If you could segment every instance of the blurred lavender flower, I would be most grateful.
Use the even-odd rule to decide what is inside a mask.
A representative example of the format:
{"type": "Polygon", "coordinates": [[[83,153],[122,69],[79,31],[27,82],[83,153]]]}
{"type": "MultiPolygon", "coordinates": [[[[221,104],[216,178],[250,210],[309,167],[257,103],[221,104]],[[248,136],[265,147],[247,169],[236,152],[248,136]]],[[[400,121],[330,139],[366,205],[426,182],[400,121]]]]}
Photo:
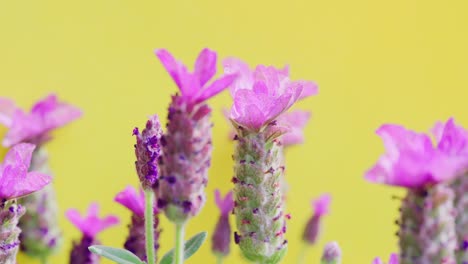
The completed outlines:
{"type": "Polygon", "coordinates": [[[408,192],[402,203],[399,235],[400,241],[400,261],[404,264],[423,264],[429,261],[453,263],[455,259],[456,240],[453,210],[453,192],[445,183],[457,176],[466,163],[462,158],[450,155],[434,147],[429,136],[411,131],[397,125],[385,125],[377,130],[377,134],[382,137],[387,151],[380,159],[375,166],[366,173],[366,177],[369,181],[391,185],[406,187],[408,192]]]}
{"type": "Polygon", "coordinates": [[[212,250],[217,256],[224,257],[230,254],[231,231],[231,227],[229,221],[229,216],[234,206],[234,202],[232,196],[232,192],[228,192],[224,198],[220,196],[222,195],[218,189],[215,192],[215,200],[218,207],[220,211],[220,215],[215,229],[213,233],[212,240],[212,250]]]}
{"type": "Polygon", "coordinates": [[[341,264],[341,260],[342,256],[341,250],[337,242],[330,242],[325,245],[322,256],[321,263],[324,264],[341,264]]]}
{"type": "Polygon", "coordinates": [[[74,224],[83,234],[82,238],[80,242],[73,242],[72,249],[70,255],[70,264],[99,264],[99,256],[91,253],[87,248],[101,243],[96,238],[97,234],[106,229],[119,223],[118,217],[110,215],[103,218],[99,218],[99,206],[97,203],[93,203],[89,206],[87,215],[82,217],[77,209],[68,209],[66,212],[66,216],[72,224],[74,224]]]}
{"type": "MultiPolygon", "coordinates": [[[[398,255],[396,254],[391,254],[390,257],[388,264],[399,264],[398,255]]],[[[372,264],[386,264],[379,258],[377,258],[375,259],[374,260],[372,264]]]]}
{"type": "Polygon", "coordinates": [[[329,205],[331,201],[331,197],[330,194],[324,194],[312,202],[313,207],[314,209],[314,213],[308,222],[305,228],[303,235],[303,240],[307,243],[311,245],[315,244],[320,233],[322,217],[329,213],[329,205]]]}
{"type": "Polygon", "coordinates": [[[25,212],[25,208],[17,204],[16,199],[30,194],[43,188],[50,183],[51,179],[49,175],[33,171],[28,173],[32,154],[34,150],[35,146],[31,144],[23,143],[15,146],[7,153],[2,164],[0,164],[0,263],[11,264],[16,263],[16,256],[19,248],[20,242],[18,238],[21,231],[17,226],[20,218],[25,212]]]}
{"type": "MultiPolygon", "coordinates": [[[[114,200],[128,209],[132,212],[131,222],[128,226],[129,230],[128,236],[124,244],[124,248],[132,252],[142,260],[145,261],[147,260],[145,244],[145,218],[144,214],[145,206],[145,196],[143,190],[137,191],[133,186],[127,186],[124,190],[120,192],[115,196],[114,200]]],[[[154,212],[154,242],[156,253],[159,246],[159,238],[161,230],[158,228],[159,222],[158,210],[155,207],[154,212]]]]}
{"type": "Polygon", "coordinates": [[[164,210],[166,215],[172,222],[183,223],[188,219],[198,214],[205,201],[205,195],[204,190],[208,180],[207,174],[210,164],[212,147],[211,142],[211,130],[212,124],[210,120],[211,110],[205,101],[226,89],[233,81],[235,76],[230,74],[224,75],[210,83],[208,83],[216,73],[217,54],[209,49],[203,49],[196,60],[193,74],[185,66],[174,58],[168,51],[161,49],[156,51],[156,55],[178,86],[180,93],[172,96],[172,101],[169,107],[167,130],[161,141],[163,148],[163,154],[160,161],[161,177],[156,192],[159,208],[164,210]]]}
{"type": "MultiPolygon", "coordinates": [[[[50,175],[51,172],[48,166],[48,156],[42,145],[51,139],[51,132],[55,129],[65,125],[73,121],[81,116],[81,112],[78,108],[63,102],[59,101],[56,95],[52,94],[37,102],[28,113],[17,107],[14,102],[6,98],[0,98],[0,123],[9,128],[8,132],[3,141],[3,145],[9,147],[21,142],[34,143],[39,147],[33,153],[30,170],[37,171],[50,175]]],[[[21,218],[20,226],[23,231],[21,234],[21,250],[31,256],[44,259],[50,254],[56,251],[61,243],[61,233],[58,223],[57,206],[54,189],[52,183],[40,191],[20,200],[21,204],[26,207],[26,214],[21,218]]]]}
{"type": "Polygon", "coordinates": [[[455,124],[454,118],[450,118],[446,123],[438,123],[434,126],[433,133],[438,142],[438,149],[449,155],[456,157],[459,157],[467,161],[462,173],[454,181],[451,185],[452,188],[455,193],[454,205],[457,213],[456,216],[456,230],[458,242],[457,255],[458,263],[468,263],[468,131],[462,127],[455,124]]]}

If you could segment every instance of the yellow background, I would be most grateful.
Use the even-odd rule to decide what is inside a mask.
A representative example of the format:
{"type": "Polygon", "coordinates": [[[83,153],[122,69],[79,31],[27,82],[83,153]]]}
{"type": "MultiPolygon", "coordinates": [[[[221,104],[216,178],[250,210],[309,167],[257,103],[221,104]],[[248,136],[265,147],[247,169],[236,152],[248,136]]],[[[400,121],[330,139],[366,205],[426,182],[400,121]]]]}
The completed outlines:
{"type": "MultiPolygon", "coordinates": [[[[398,189],[373,185],[363,180],[363,173],[378,157],[384,148],[374,131],[383,122],[401,123],[420,131],[430,128],[433,122],[453,115],[461,123],[467,125],[468,67],[468,1],[394,0],[390,1],[372,0],[340,1],[336,0],[246,1],[191,1],[187,0],[157,1],[87,0],[75,1],[34,1],[0,0],[0,95],[13,98],[26,108],[50,91],[56,91],[61,98],[83,108],[84,118],[55,133],[56,138],[48,145],[62,214],[67,207],[76,207],[83,211],[91,201],[100,201],[103,213],[115,213],[123,219],[119,227],[104,232],[100,237],[105,245],[120,246],[125,238],[129,212],[113,202],[113,196],[126,185],[137,183],[134,167],[132,127],[143,126],[147,115],[158,113],[164,120],[170,94],[176,92],[176,87],[153,54],[153,48],[165,47],[190,65],[201,48],[208,47],[218,51],[220,57],[237,56],[253,64],[291,65],[292,77],[314,80],[320,85],[320,95],[300,103],[297,107],[313,111],[313,118],[306,130],[306,143],[287,151],[288,180],[291,188],[289,208],[293,217],[289,224],[289,251],[284,263],[296,263],[303,224],[311,214],[310,199],[325,191],[333,193],[332,213],[325,220],[325,231],[318,246],[310,249],[307,255],[307,263],[317,263],[324,241],[339,240],[344,253],[344,263],[369,263],[375,255],[386,256],[397,249],[395,232],[398,202],[391,197],[403,193],[398,189]]],[[[230,157],[234,146],[226,139],[229,127],[219,110],[231,104],[227,93],[211,101],[214,111],[214,154],[208,189],[208,202],[199,217],[189,223],[188,237],[202,230],[212,231],[218,212],[214,205],[212,191],[219,186],[225,192],[231,187],[232,163],[230,157]]],[[[61,252],[50,263],[66,263],[71,240],[79,238],[79,232],[62,217],[60,223],[65,232],[66,244],[61,252]]],[[[209,241],[188,263],[214,263],[209,241]]],[[[163,219],[162,253],[172,247],[173,228],[163,219]]],[[[234,250],[226,263],[242,263],[239,250],[233,245],[234,250]]],[[[22,256],[18,263],[36,263],[22,256]]]]}

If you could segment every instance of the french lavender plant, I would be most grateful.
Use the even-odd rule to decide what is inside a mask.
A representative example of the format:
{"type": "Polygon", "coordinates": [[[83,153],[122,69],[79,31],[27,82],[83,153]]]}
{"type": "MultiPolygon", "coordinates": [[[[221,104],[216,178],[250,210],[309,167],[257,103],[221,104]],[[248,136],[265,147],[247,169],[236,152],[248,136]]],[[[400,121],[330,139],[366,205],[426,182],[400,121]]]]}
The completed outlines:
{"type": "Polygon", "coordinates": [[[309,220],[306,225],[303,234],[302,238],[305,243],[309,245],[314,245],[317,241],[318,238],[321,231],[322,219],[325,215],[329,213],[329,205],[331,201],[331,194],[322,194],[318,199],[313,200],[312,205],[314,209],[314,212],[309,220]]]}
{"type": "MultiPolygon", "coordinates": [[[[9,128],[9,129],[3,141],[4,146],[9,147],[22,142],[31,143],[38,145],[32,156],[30,170],[51,174],[48,164],[48,155],[43,145],[52,138],[50,133],[54,130],[65,125],[81,116],[81,111],[75,107],[59,101],[56,96],[52,94],[39,101],[34,105],[29,113],[26,113],[15,105],[12,101],[6,98],[0,98],[0,123],[9,128]]],[[[41,259],[45,261],[49,255],[56,251],[61,243],[61,232],[58,225],[57,205],[53,185],[50,184],[40,191],[19,200],[19,202],[26,207],[26,212],[20,221],[20,226],[22,230],[21,237],[21,250],[31,256],[41,259]]]]}
{"type": "MultiPolygon", "coordinates": [[[[144,192],[145,200],[143,217],[144,215],[144,225],[145,249],[146,253],[144,257],[148,264],[156,263],[156,255],[157,243],[155,246],[155,237],[159,235],[157,228],[159,221],[154,210],[155,206],[155,202],[154,189],[158,187],[159,183],[159,173],[158,160],[160,159],[162,150],[161,145],[162,131],[159,119],[157,115],[153,115],[147,122],[145,127],[140,134],[138,127],[133,130],[133,135],[136,136],[137,142],[135,145],[135,153],[137,159],[135,163],[137,173],[144,192]]],[[[142,254],[140,251],[138,254],[142,254]]]]}
{"type": "Polygon", "coordinates": [[[233,197],[232,196],[232,192],[227,193],[224,198],[221,195],[220,191],[216,189],[215,194],[215,201],[217,206],[220,211],[220,215],[212,237],[212,252],[216,255],[218,259],[218,263],[222,263],[224,257],[230,254],[231,232],[231,227],[229,221],[229,215],[233,209],[234,205],[233,197]]]}
{"type": "Polygon", "coordinates": [[[175,264],[183,263],[182,247],[183,248],[184,227],[188,219],[198,214],[205,201],[205,195],[204,191],[207,184],[208,177],[207,173],[210,165],[212,146],[211,130],[212,124],[210,118],[211,110],[205,101],[221,92],[233,82],[235,75],[227,74],[212,82],[208,83],[216,73],[217,54],[209,49],[202,50],[196,60],[193,72],[189,72],[187,68],[173,57],[167,50],[161,49],[156,51],[157,56],[180,90],[180,94],[173,95],[168,112],[168,121],[165,133],[161,139],[162,151],[162,156],[160,160],[160,178],[155,188],[158,207],[163,210],[168,219],[176,225],[175,264]]]}
{"type": "Polygon", "coordinates": [[[377,134],[382,138],[387,151],[379,160],[376,165],[366,173],[366,177],[369,181],[407,188],[407,193],[401,204],[401,217],[398,223],[400,227],[398,232],[400,249],[400,263],[405,264],[450,263],[456,263],[455,258],[456,241],[454,207],[453,203],[454,192],[446,183],[457,175],[466,163],[458,157],[449,155],[439,149],[434,147],[428,135],[411,131],[397,125],[384,125],[377,130],[377,134]]]}
{"type": "MultiPolygon", "coordinates": [[[[133,186],[127,186],[124,190],[120,192],[115,196],[114,200],[128,209],[132,212],[131,222],[128,226],[129,232],[124,244],[124,248],[136,255],[140,260],[147,261],[145,238],[145,194],[141,189],[138,193],[133,186]]],[[[154,234],[154,249],[156,252],[160,245],[158,242],[161,230],[159,228],[159,215],[156,207],[154,210],[154,226],[153,230],[154,234]]],[[[155,252],[155,259],[157,262],[157,255],[155,252]]]]}
{"type": "MultiPolygon", "coordinates": [[[[464,264],[468,263],[468,162],[467,163],[462,172],[453,182],[451,186],[455,194],[455,198],[454,203],[456,211],[456,217],[455,221],[456,225],[456,230],[458,242],[457,255],[457,263],[464,264]]],[[[445,124],[441,123],[437,123],[434,128],[433,132],[438,142],[438,148],[449,155],[462,158],[468,161],[468,136],[468,131],[462,127],[455,124],[454,118],[450,118],[445,124]]]]}
{"type": "Polygon", "coordinates": [[[244,63],[236,59],[229,59],[224,62],[225,72],[239,75],[231,87],[231,94],[234,100],[229,116],[236,131],[235,139],[237,143],[234,158],[234,193],[236,222],[238,231],[234,233],[235,242],[239,245],[245,257],[254,262],[274,264],[280,262],[286,251],[287,242],[285,238],[286,226],[286,215],[283,210],[283,197],[280,183],[285,169],[282,156],[283,147],[279,138],[288,131],[288,127],[279,125],[277,121],[279,117],[301,98],[310,95],[310,88],[316,86],[310,82],[289,80],[289,72],[287,68],[279,70],[272,67],[260,65],[253,71],[244,63]]]}
{"type": "Polygon", "coordinates": [[[325,245],[322,256],[321,263],[322,264],[341,264],[342,255],[341,250],[338,243],[336,242],[330,242],[325,245]]]}
{"type": "Polygon", "coordinates": [[[98,233],[106,229],[119,223],[119,220],[116,216],[110,215],[100,219],[99,214],[99,205],[96,203],[92,203],[88,209],[87,215],[82,217],[77,209],[68,209],[66,212],[66,216],[70,222],[78,228],[83,234],[82,239],[78,242],[73,242],[72,249],[70,255],[70,264],[99,264],[99,256],[91,253],[87,248],[93,245],[100,244],[96,237],[98,233]]]}
{"type": "Polygon", "coordinates": [[[0,263],[7,264],[16,264],[16,257],[20,244],[19,236],[22,230],[18,227],[18,222],[25,212],[25,208],[21,205],[17,203],[17,199],[28,195],[44,188],[51,180],[50,176],[40,172],[32,171],[28,172],[30,165],[32,156],[35,146],[31,144],[21,143],[12,147],[6,155],[2,164],[0,164],[0,263]]]}
{"type": "MultiPolygon", "coordinates": [[[[399,264],[398,255],[396,254],[391,254],[389,260],[387,264],[399,264]]],[[[372,264],[386,264],[379,258],[377,258],[375,259],[374,260],[372,264]]]]}

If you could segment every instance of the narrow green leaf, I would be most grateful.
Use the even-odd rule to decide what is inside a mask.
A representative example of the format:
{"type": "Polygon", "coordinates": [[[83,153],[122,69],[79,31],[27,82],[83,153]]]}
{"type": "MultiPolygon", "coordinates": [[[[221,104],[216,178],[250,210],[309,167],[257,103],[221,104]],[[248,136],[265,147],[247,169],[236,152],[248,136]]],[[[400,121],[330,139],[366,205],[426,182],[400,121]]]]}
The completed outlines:
{"type": "MultiPolygon", "coordinates": [[[[200,232],[185,242],[184,247],[184,258],[185,260],[192,256],[201,246],[205,240],[207,235],[207,232],[200,232]]],[[[172,264],[173,262],[174,249],[172,249],[172,250],[165,254],[163,258],[161,259],[160,264],[172,264]]]]}
{"type": "Polygon", "coordinates": [[[144,264],[144,262],[142,261],[135,255],[131,252],[127,250],[98,245],[93,245],[95,246],[90,246],[88,249],[93,253],[101,256],[120,264],[144,264]]]}

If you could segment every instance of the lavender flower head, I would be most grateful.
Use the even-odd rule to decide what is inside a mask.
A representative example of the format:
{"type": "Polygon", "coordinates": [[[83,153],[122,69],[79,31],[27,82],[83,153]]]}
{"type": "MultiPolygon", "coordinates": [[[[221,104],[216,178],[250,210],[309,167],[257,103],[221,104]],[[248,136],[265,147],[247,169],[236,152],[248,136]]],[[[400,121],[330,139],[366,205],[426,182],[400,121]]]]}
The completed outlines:
{"type": "Polygon", "coordinates": [[[25,212],[25,208],[16,203],[16,199],[32,193],[45,187],[51,180],[51,176],[38,172],[28,172],[30,164],[31,157],[34,150],[35,146],[31,144],[23,143],[14,146],[6,155],[3,162],[0,165],[0,253],[0,263],[11,264],[16,263],[16,256],[19,248],[20,242],[18,238],[21,231],[17,226],[20,218],[25,212]]]}
{"type": "Polygon", "coordinates": [[[161,147],[160,143],[162,132],[159,119],[157,115],[153,115],[147,122],[144,130],[140,133],[137,127],[133,130],[133,134],[137,137],[137,142],[135,145],[135,152],[137,159],[135,163],[136,169],[141,183],[144,189],[152,189],[157,187],[159,175],[158,164],[158,160],[161,154],[161,147]]]}
{"type": "Polygon", "coordinates": [[[215,191],[215,201],[220,211],[220,215],[214,232],[212,238],[212,251],[217,255],[223,256],[227,256],[230,252],[231,232],[231,227],[229,221],[229,215],[234,207],[234,203],[232,195],[232,191],[227,193],[223,199],[220,192],[217,188],[215,191]]]}
{"type": "Polygon", "coordinates": [[[216,65],[217,57],[216,53],[208,49],[204,49],[200,53],[195,63],[194,72],[189,72],[181,62],[175,60],[173,56],[165,50],[157,50],[156,55],[173,79],[179,88],[180,93],[173,96],[169,108],[167,129],[161,141],[163,148],[163,154],[160,161],[161,175],[159,185],[155,190],[158,199],[157,203],[159,208],[164,210],[167,217],[173,222],[181,223],[198,214],[206,199],[204,191],[208,180],[207,174],[210,164],[212,147],[210,114],[211,110],[205,101],[214,96],[225,89],[233,82],[235,75],[227,74],[209,83],[216,73],[216,65]]]}
{"type": "MultiPolygon", "coordinates": [[[[398,255],[396,254],[392,254],[391,253],[390,258],[387,264],[399,264],[398,255]]],[[[380,258],[376,258],[372,263],[373,264],[385,264],[380,258]]]]}
{"type": "Polygon", "coordinates": [[[77,209],[68,209],[66,212],[66,216],[70,222],[78,228],[83,234],[83,236],[80,242],[73,242],[73,244],[70,256],[70,264],[99,264],[99,256],[91,253],[88,249],[88,247],[101,243],[96,238],[97,234],[106,229],[119,223],[118,217],[111,215],[101,218],[99,216],[99,205],[96,203],[92,203],[88,209],[87,215],[82,217],[77,209]]]}
{"type": "MultiPolygon", "coordinates": [[[[143,190],[137,191],[133,186],[127,186],[124,190],[120,192],[115,196],[114,200],[128,209],[132,212],[131,222],[128,226],[129,230],[128,236],[124,244],[124,248],[132,252],[142,260],[146,261],[147,259],[145,245],[145,218],[144,214],[145,204],[145,196],[143,190]]],[[[159,222],[158,211],[155,207],[154,212],[154,228],[155,248],[156,250],[160,247],[158,241],[161,230],[158,228],[159,222]]]]}
{"type": "Polygon", "coordinates": [[[312,205],[314,209],[314,213],[308,222],[305,228],[303,235],[303,240],[307,243],[311,245],[315,244],[320,233],[321,221],[322,217],[329,213],[329,205],[331,201],[331,194],[324,194],[312,202],[312,205]]]}
{"type": "Polygon", "coordinates": [[[283,195],[281,189],[281,178],[284,177],[283,150],[280,137],[289,131],[289,127],[284,126],[278,122],[282,114],[286,111],[299,99],[316,93],[316,85],[311,82],[289,80],[289,70],[260,65],[253,71],[244,63],[236,59],[229,59],[224,62],[225,72],[239,74],[231,89],[231,94],[234,100],[229,117],[237,133],[235,137],[237,141],[236,151],[233,157],[235,161],[234,193],[235,205],[234,209],[238,231],[234,235],[235,241],[240,247],[244,255],[251,261],[259,262],[278,263],[285,254],[287,242],[285,238],[286,226],[286,215],[283,208],[283,195]]]}
{"type": "Polygon", "coordinates": [[[457,252],[457,259],[458,263],[468,263],[468,131],[462,127],[456,124],[453,118],[451,118],[445,123],[438,123],[434,126],[433,133],[438,143],[438,149],[450,156],[457,157],[467,161],[460,175],[455,179],[451,185],[451,187],[455,195],[454,204],[456,212],[456,217],[455,221],[456,225],[456,231],[458,243],[457,252]]]}
{"type": "Polygon", "coordinates": [[[399,234],[400,254],[400,260],[402,264],[421,264],[431,262],[455,262],[456,237],[454,223],[454,193],[445,183],[455,178],[466,165],[465,159],[458,156],[451,155],[433,145],[428,135],[414,132],[397,125],[384,125],[376,131],[382,137],[387,151],[380,159],[375,166],[367,172],[366,178],[371,181],[390,185],[406,187],[408,191],[406,196],[402,202],[401,210],[401,217],[398,223],[400,227],[399,234]]]}
{"type": "Polygon", "coordinates": [[[29,113],[25,113],[22,109],[18,108],[12,101],[6,98],[0,98],[0,123],[9,128],[9,130],[3,141],[4,146],[9,147],[22,142],[28,142],[40,145],[47,141],[51,138],[50,133],[51,131],[64,125],[80,117],[82,113],[79,109],[71,105],[58,101],[56,95],[52,94],[39,101],[34,105],[29,113]]]}
{"type": "Polygon", "coordinates": [[[324,264],[341,264],[341,260],[342,256],[341,250],[337,242],[330,242],[325,245],[323,252],[321,263],[324,264]]]}

